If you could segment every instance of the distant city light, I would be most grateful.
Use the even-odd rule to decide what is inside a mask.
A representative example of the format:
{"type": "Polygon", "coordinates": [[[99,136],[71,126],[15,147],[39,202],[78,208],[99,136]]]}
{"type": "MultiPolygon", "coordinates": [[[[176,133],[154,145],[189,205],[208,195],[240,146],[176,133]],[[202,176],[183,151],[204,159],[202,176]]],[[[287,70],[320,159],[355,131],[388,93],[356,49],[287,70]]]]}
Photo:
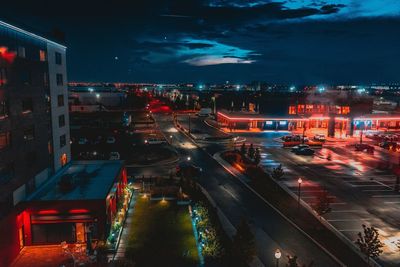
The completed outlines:
{"type": "Polygon", "coordinates": [[[241,86],[239,84],[238,86],[237,84],[236,89],[239,90],[241,86]]]}
{"type": "Polygon", "coordinates": [[[318,88],[318,91],[321,93],[325,91],[325,87],[322,86],[318,88]]]}
{"type": "Polygon", "coordinates": [[[100,98],[100,94],[96,94],[96,98],[100,98]]]}
{"type": "Polygon", "coordinates": [[[359,88],[361,89],[357,89],[357,92],[360,94],[364,93],[367,91],[363,88],[359,88]]]}
{"type": "Polygon", "coordinates": [[[88,87],[88,90],[91,94],[94,90],[94,89],[90,87],[89,89],[88,87]]]}
{"type": "Polygon", "coordinates": [[[203,89],[203,85],[199,85],[199,89],[202,90],[203,89]]]}
{"type": "Polygon", "coordinates": [[[296,91],[294,90],[296,89],[295,86],[291,86],[289,90],[290,90],[290,92],[296,91]]]}

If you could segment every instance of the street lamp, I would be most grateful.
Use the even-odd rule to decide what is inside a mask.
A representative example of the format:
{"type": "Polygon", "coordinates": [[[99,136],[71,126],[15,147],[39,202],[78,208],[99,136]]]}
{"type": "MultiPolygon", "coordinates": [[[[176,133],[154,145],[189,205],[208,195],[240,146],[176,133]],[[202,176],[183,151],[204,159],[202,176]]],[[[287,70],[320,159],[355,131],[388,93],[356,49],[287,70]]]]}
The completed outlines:
{"type": "Polygon", "coordinates": [[[170,140],[170,144],[172,145],[172,141],[173,137],[172,135],[169,136],[170,140]]]}
{"type": "Polygon", "coordinates": [[[280,250],[278,248],[275,252],[275,255],[274,253],[276,260],[276,267],[279,267],[279,259],[280,259],[282,254],[280,250]]]}
{"type": "Polygon", "coordinates": [[[191,159],[190,155],[189,157],[188,155],[187,160],[190,161],[191,159]]]}
{"type": "Polygon", "coordinates": [[[301,192],[301,185],[303,181],[301,177],[299,177],[298,180],[298,208],[300,208],[300,204],[301,192]]]}

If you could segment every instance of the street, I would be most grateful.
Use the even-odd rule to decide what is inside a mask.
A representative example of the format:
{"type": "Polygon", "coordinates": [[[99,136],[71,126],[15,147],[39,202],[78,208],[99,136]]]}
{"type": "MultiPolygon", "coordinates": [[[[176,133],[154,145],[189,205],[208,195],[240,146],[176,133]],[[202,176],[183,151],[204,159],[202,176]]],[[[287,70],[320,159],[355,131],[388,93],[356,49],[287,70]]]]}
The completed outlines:
{"type": "MultiPolygon", "coordinates": [[[[173,135],[173,145],[184,160],[190,155],[192,162],[203,169],[203,174],[199,182],[208,192],[231,223],[236,226],[243,217],[248,219],[256,235],[258,251],[258,255],[264,265],[269,266],[275,262],[274,256],[274,252],[278,247],[283,251],[283,255],[289,254],[298,256],[301,263],[309,264],[312,260],[316,266],[340,266],[335,261],[272,208],[264,203],[261,199],[248,189],[216,162],[208,152],[196,146],[185,134],[176,131],[173,125],[172,118],[164,115],[156,115],[155,117],[159,127],[166,136],[173,135]]],[[[213,151],[219,145],[213,145],[213,151]]],[[[286,262],[286,257],[283,257],[282,261],[286,262]]]]}

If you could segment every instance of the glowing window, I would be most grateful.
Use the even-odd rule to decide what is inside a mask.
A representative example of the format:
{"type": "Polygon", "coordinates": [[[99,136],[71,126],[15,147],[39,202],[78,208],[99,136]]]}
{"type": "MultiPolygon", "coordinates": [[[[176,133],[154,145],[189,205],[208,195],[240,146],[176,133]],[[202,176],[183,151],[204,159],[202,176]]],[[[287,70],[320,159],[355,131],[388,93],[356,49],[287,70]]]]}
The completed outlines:
{"type": "Polygon", "coordinates": [[[42,62],[46,61],[47,58],[46,51],[42,50],[39,50],[39,58],[41,62],[42,60],[42,62]]]}
{"type": "Polygon", "coordinates": [[[272,125],[274,123],[271,121],[266,121],[266,125],[272,125]]]}
{"type": "Polygon", "coordinates": [[[287,125],[287,121],[281,121],[278,123],[282,126],[287,125]]]}
{"type": "Polygon", "coordinates": [[[289,114],[296,114],[296,106],[289,106],[289,114]]]}

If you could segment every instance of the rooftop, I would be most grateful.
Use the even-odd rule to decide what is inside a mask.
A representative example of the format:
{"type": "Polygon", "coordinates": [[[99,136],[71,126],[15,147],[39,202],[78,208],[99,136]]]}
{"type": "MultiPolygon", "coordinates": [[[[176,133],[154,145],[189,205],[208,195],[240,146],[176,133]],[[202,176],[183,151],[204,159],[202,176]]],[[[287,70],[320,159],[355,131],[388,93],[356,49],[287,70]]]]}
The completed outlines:
{"type": "Polygon", "coordinates": [[[30,201],[52,201],[56,200],[60,201],[71,200],[92,200],[105,199],[120,172],[123,165],[123,161],[76,161],[70,163],[59,172],[49,179],[36,193],[31,196],[30,201]]]}
{"type": "Polygon", "coordinates": [[[20,28],[5,22],[0,20],[0,26],[7,28],[25,35],[51,44],[58,46],[64,49],[67,47],[61,44],[43,37],[36,34],[20,28]]]}

